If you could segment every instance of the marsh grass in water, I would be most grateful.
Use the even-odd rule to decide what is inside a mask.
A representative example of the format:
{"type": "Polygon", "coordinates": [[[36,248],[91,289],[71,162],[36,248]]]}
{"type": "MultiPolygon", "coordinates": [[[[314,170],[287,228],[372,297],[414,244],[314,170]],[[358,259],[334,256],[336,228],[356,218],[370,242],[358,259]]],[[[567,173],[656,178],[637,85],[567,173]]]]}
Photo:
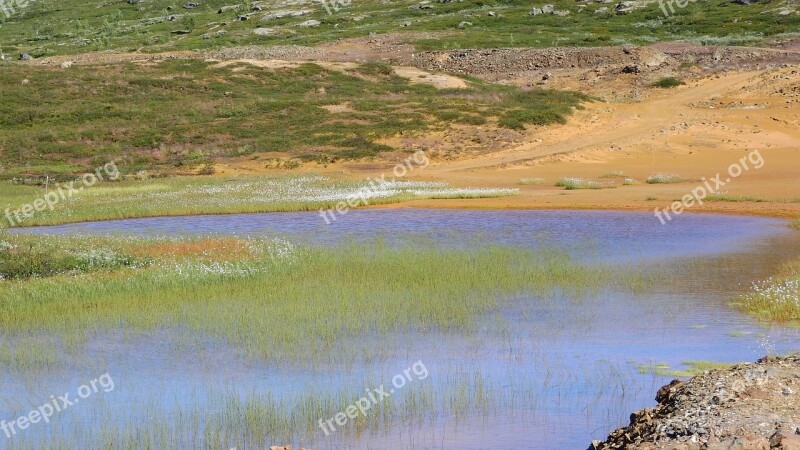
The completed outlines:
{"type": "Polygon", "coordinates": [[[724,369],[731,367],[734,363],[723,363],[707,361],[684,361],[683,364],[686,368],[682,369],[672,369],[670,365],[666,363],[646,364],[637,364],[636,367],[640,374],[652,374],[657,376],[686,378],[694,376],[709,370],[724,369]]]}
{"type": "MultiPolygon", "coordinates": [[[[533,302],[551,298],[554,291],[567,298],[582,298],[593,290],[610,285],[635,284],[637,279],[615,269],[581,265],[557,250],[528,250],[490,246],[460,250],[439,248],[436,244],[390,247],[384,244],[350,244],[335,248],[299,247],[286,241],[253,239],[238,241],[227,238],[222,242],[215,240],[168,242],[133,239],[124,245],[126,254],[153,260],[148,266],[99,272],[86,276],[66,275],[0,283],[0,328],[8,335],[54,336],[79,346],[94,332],[171,330],[178,340],[199,337],[228,342],[250,359],[311,365],[348,364],[373,351],[363,337],[390,333],[475,332],[480,321],[493,318],[503,323],[499,311],[514,297],[524,293],[533,302]]],[[[90,240],[86,244],[96,245],[102,241],[90,240]]]]}
{"type": "Polygon", "coordinates": [[[796,325],[800,322],[800,260],[795,260],[784,264],[775,276],[754,284],[749,292],[735,299],[730,303],[741,310],[763,320],[772,321],[787,322],[796,325]]]}

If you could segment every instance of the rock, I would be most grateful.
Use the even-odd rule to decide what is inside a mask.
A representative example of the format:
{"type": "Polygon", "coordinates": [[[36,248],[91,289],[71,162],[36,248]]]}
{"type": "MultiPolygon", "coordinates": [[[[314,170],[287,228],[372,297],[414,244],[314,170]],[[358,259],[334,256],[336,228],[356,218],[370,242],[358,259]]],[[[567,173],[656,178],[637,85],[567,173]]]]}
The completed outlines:
{"type": "Polygon", "coordinates": [[[782,430],[777,430],[769,439],[770,447],[774,449],[796,450],[800,450],[800,435],[782,430]]]}
{"type": "Polygon", "coordinates": [[[543,5],[541,9],[543,14],[552,14],[555,10],[554,6],[552,5],[543,5]]]}
{"type": "Polygon", "coordinates": [[[298,10],[280,10],[269,13],[263,16],[261,19],[263,21],[274,19],[278,19],[286,17],[297,17],[309,14],[313,12],[313,10],[307,9],[302,9],[298,10]]]}
{"type": "Polygon", "coordinates": [[[490,17],[495,17],[496,15],[497,14],[493,11],[489,11],[487,15],[490,17]]]}
{"type": "Polygon", "coordinates": [[[568,16],[570,13],[570,11],[558,10],[551,13],[554,15],[562,17],[568,16]]]}
{"type": "Polygon", "coordinates": [[[199,3],[189,2],[185,3],[181,6],[185,9],[193,9],[199,7],[200,5],[199,3]]]}
{"type": "Polygon", "coordinates": [[[637,3],[633,1],[624,1],[619,3],[615,7],[615,11],[619,14],[626,14],[631,12],[637,5],[637,3]]]}
{"type": "Polygon", "coordinates": [[[172,22],[178,20],[179,16],[173,15],[171,15],[166,18],[167,21],[172,22]]]}
{"type": "Polygon", "coordinates": [[[236,19],[234,20],[239,21],[245,21],[249,20],[249,17],[246,15],[237,15],[236,19]]]}
{"type": "Polygon", "coordinates": [[[458,28],[463,29],[468,27],[473,26],[473,23],[467,21],[463,21],[458,24],[458,28]]]}
{"type": "Polygon", "coordinates": [[[542,8],[533,8],[529,13],[529,15],[535,16],[543,14],[543,12],[542,8]]]}
{"type": "Polygon", "coordinates": [[[72,61],[65,61],[61,63],[60,66],[63,69],[67,69],[73,66],[74,62],[72,61]]]}
{"type": "Polygon", "coordinates": [[[669,399],[671,392],[677,387],[683,384],[682,380],[675,379],[668,384],[662,387],[658,390],[655,399],[659,404],[665,403],[664,402],[669,399]]]}
{"type": "Polygon", "coordinates": [[[19,60],[24,61],[29,61],[33,60],[33,57],[27,53],[21,53],[19,57],[19,60]]]}
{"type": "Polygon", "coordinates": [[[621,71],[622,73],[631,74],[636,74],[640,72],[640,70],[638,66],[634,65],[626,65],[621,71]]]}
{"type": "Polygon", "coordinates": [[[220,14],[228,12],[236,11],[240,9],[241,5],[226,5],[228,6],[222,6],[216,13],[220,14]]]}
{"type": "Polygon", "coordinates": [[[271,28],[255,28],[252,33],[255,35],[260,36],[269,36],[275,34],[275,30],[271,28]]]}
{"type": "Polygon", "coordinates": [[[251,12],[260,12],[263,10],[261,5],[253,5],[251,8],[251,12]]]}
{"type": "Polygon", "coordinates": [[[790,9],[786,9],[779,12],[778,11],[778,15],[784,16],[792,14],[794,11],[790,9]]]}
{"type": "Polygon", "coordinates": [[[405,21],[407,22],[403,22],[402,27],[409,27],[413,24],[409,21],[405,21]]]}
{"type": "Polygon", "coordinates": [[[608,12],[608,8],[606,7],[600,7],[593,12],[596,14],[604,14],[608,12]]]}
{"type": "Polygon", "coordinates": [[[305,28],[312,28],[317,27],[321,25],[321,23],[319,20],[311,19],[297,25],[298,27],[305,28]]]}

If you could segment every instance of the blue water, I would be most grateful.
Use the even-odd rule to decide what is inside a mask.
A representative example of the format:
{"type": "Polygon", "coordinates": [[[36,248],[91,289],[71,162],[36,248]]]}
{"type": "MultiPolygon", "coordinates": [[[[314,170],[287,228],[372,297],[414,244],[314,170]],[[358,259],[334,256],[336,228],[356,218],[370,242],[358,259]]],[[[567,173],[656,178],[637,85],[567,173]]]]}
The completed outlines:
{"type": "MultiPolygon", "coordinates": [[[[800,238],[780,220],[712,215],[685,215],[664,226],[650,214],[585,211],[480,211],[399,209],[350,211],[328,226],[316,212],[156,218],[88,223],[20,230],[27,233],[162,236],[210,235],[279,236],[311,245],[331,245],[345,241],[367,241],[381,238],[393,244],[431,240],[449,246],[465,247],[494,244],[533,248],[554,247],[565,249],[588,262],[622,263],[659,272],[664,280],[639,296],[609,288],[580,299],[537,302],[522,296],[500,314],[505,326],[498,329],[489,317],[477,334],[446,333],[422,336],[381,336],[379,340],[350,344],[368,348],[385,342],[386,358],[356,367],[328,367],[312,370],[307,367],[276,366],[244,358],[222,343],[195,342],[177,350],[169,335],[136,336],[97,334],[87,344],[85,354],[65,368],[31,378],[5,372],[0,379],[0,418],[11,418],[57,393],[68,391],[107,371],[115,377],[115,391],[91,398],[91,405],[72,408],[47,425],[38,424],[8,442],[0,433],[0,447],[9,442],[20,448],[38,448],[53,439],[74,436],[74,424],[81,424],[87,436],[97,437],[103,418],[112,417],[121,427],[147,429],[155,423],[176,420],[169,408],[204,404],[210,391],[231,392],[242,397],[267,393],[286,399],[305,391],[346,390],[360,392],[385,381],[421,359],[431,376],[414,382],[440,393],[452,387],[454,373],[481,374],[498,399],[489,415],[474,411],[461,418],[439,413],[418,424],[395,419],[385,431],[356,434],[344,432],[326,436],[321,432],[294,446],[312,448],[585,449],[592,439],[602,439],[611,429],[625,424],[631,411],[654,404],[655,391],[672,378],[640,373],[637,366],[663,362],[678,370],[686,360],[752,361],[771,351],[784,352],[800,349],[800,336],[794,329],[762,326],[726,306],[728,299],[746,290],[751,282],[769,276],[781,262],[800,255],[800,238]]],[[[199,444],[187,440],[187,449],[199,444]]]]}

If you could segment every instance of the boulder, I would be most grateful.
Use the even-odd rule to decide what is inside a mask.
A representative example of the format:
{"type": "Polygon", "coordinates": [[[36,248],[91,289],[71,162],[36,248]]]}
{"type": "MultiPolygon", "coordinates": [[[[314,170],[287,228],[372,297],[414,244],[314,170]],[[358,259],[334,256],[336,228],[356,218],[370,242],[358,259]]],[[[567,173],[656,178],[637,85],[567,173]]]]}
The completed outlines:
{"type": "Polygon", "coordinates": [[[219,14],[235,11],[239,10],[241,6],[239,5],[226,5],[228,6],[223,6],[216,12],[219,14]]]}
{"type": "Polygon", "coordinates": [[[24,61],[29,61],[33,60],[33,57],[30,55],[26,53],[21,53],[19,57],[19,60],[24,61]]]}
{"type": "Polygon", "coordinates": [[[317,27],[321,25],[321,22],[318,20],[311,19],[297,25],[298,27],[305,28],[312,28],[317,27]]]}
{"type": "Polygon", "coordinates": [[[626,14],[631,12],[637,5],[637,3],[633,1],[622,1],[615,6],[615,10],[617,14],[626,14]]]}

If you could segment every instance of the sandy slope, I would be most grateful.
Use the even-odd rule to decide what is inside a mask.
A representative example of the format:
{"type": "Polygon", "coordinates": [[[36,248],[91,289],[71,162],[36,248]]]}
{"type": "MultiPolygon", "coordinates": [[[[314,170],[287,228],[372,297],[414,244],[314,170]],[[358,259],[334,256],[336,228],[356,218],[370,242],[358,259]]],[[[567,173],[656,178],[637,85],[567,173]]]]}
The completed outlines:
{"type": "Polygon", "coordinates": [[[514,198],[461,201],[419,201],[412,205],[436,207],[595,208],[650,210],[667,205],[700,185],[698,181],[664,185],[650,185],[643,182],[652,173],[665,172],[696,180],[726,171],[729,165],[756,149],[764,158],[763,168],[746,171],[719,190],[721,194],[758,197],[762,202],[715,202],[693,207],[691,211],[716,211],[796,217],[800,212],[800,66],[772,70],[735,72],[703,79],[672,90],[650,89],[640,101],[615,103],[595,102],[572,117],[567,125],[536,130],[527,141],[508,149],[455,161],[439,162],[413,175],[426,179],[442,179],[458,185],[513,186],[523,177],[545,178],[546,185],[521,186],[521,196],[514,198]],[[636,185],[599,190],[564,191],[551,185],[560,177],[597,178],[610,171],[620,171],[638,181],[636,185]]]}
{"type": "MultiPolygon", "coordinates": [[[[434,161],[427,169],[411,171],[409,178],[447,181],[460,186],[516,187],[520,178],[544,178],[543,185],[521,186],[518,197],[480,200],[420,201],[399,205],[425,207],[562,208],[590,208],[651,210],[665,207],[698,186],[700,177],[711,178],[756,148],[766,161],[761,169],[748,171],[719,190],[722,195],[756,197],[760,202],[714,202],[694,206],[689,210],[800,217],[800,67],[792,54],[779,54],[769,49],[715,48],[690,48],[676,44],[664,44],[659,47],[632,49],[609,48],[569,50],[574,59],[544,69],[518,72],[485,71],[506,56],[483,67],[474,67],[473,75],[525,87],[540,86],[581,91],[599,98],[572,116],[566,125],[530,129],[523,133],[489,127],[466,126],[419,136],[402,136],[389,143],[409,150],[427,148],[434,161]],[[552,185],[562,176],[595,179],[610,171],[619,171],[639,182],[633,185],[600,190],[565,191],[552,185]],[[649,175],[660,172],[675,174],[695,181],[665,185],[650,185],[643,182],[649,175]],[[687,85],[668,90],[649,87],[653,80],[670,75],[690,80],[687,85]],[[620,68],[631,61],[644,69],[638,74],[622,74],[620,68]],[[704,62],[691,68],[683,66],[687,59],[704,62]]],[[[379,39],[345,40],[324,48],[300,47],[270,47],[227,49],[212,56],[221,60],[260,60],[259,65],[282,65],[311,60],[331,67],[375,59],[396,61],[406,66],[395,69],[401,75],[442,87],[457,87],[458,79],[407,66],[415,62],[411,49],[387,35],[379,39]]],[[[394,162],[390,160],[303,167],[308,170],[342,172],[356,178],[373,177],[391,170],[394,162]]],[[[270,170],[249,160],[230,160],[218,164],[218,174],[263,172],[270,170]]],[[[136,54],[89,54],[75,60],[79,63],[111,63],[143,58],[136,54]]],[[[184,53],[145,56],[154,59],[209,57],[208,55],[184,53]]],[[[538,60],[547,62],[557,49],[536,50],[538,60]]],[[[35,62],[50,65],[62,62],[58,57],[35,62]]],[[[621,185],[621,178],[605,180],[621,185]]]]}

